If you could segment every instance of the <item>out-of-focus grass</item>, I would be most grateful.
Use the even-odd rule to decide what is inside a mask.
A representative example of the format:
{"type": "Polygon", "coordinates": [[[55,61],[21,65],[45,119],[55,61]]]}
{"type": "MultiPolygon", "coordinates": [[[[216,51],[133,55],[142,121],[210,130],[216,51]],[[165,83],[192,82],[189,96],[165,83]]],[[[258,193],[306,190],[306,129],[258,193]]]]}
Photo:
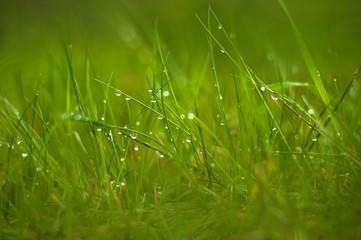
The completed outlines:
{"type": "Polygon", "coordinates": [[[294,23],[293,27],[278,1],[140,1],[96,1],[17,1],[1,2],[0,11],[0,238],[9,239],[105,239],[123,238],[150,239],[357,239],[361,237],[360,214],[360,86],[358,73],[361,62],[361,37],[358,1],[318,1],[286,2],[286,7],[294,23]],[[310,72],[315,67],[319,73],[310,72]]]}

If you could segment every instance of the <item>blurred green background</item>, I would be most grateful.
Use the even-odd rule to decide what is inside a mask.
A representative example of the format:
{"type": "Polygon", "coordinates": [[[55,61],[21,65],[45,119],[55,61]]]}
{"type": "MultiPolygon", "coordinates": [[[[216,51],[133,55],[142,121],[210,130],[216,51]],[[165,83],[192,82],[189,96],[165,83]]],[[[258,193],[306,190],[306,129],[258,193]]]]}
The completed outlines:
{"type": "MultiPolygon", "coordinates": [[[[203,66],[209,51],[205,31],[195,17],[195,12],[205,21],[208,6],[212,7],[230,35],[236,42],[247,63],[262,77],[269,78],[275,58],[280,65],[292,70],[297,79],[308,78],[299,52],[289,22],[277,1],[229,1],[205,1],[201,0],[167,1],[125,1],[121,0],[117,1],[24,1],[0,1],[0,58],[1,94],[16,101],[35,92],[40,81],[51,89],[53,84],[55,98],[63,99],[55,89],[63,81],[56,76],[52,79],[41,77],[52,63],[52,68],[59,68],[65,58],[64,45],[72,46],[73,55],[80,83],[86,51],[90,53],[94,68],[94,74],[101,78],[113,72],[118,86],[129,88],[135,91],[133,87],[146,83],[145,78],[147,67],[152,60],[152,50],[155,20],[159,20],[159,34],[165,50],[170,53],[168,62],[175,72],[173,77],[176,82],[190,84],[197,81],[199,70],[203,66]]],[[[359,16],[361,2],[357,0],[342,1],[334,0],[320,0],[318,1],[287,1],[286,3],[297,24],[321,71],[326,77],[349,78],[353,72],[361,63],[361,20],[359,16]]],[[[225,58],[217,63],[229,72],[229,61],[225,58]]],[[[267,83],[273,79],[265,79],[267,83]]]]}

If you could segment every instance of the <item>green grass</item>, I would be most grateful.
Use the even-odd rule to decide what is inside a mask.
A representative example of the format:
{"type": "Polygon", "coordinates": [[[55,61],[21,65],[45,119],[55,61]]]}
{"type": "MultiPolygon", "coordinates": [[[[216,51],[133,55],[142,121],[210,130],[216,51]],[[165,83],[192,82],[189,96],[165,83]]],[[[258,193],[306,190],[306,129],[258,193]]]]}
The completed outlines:
{"type": "Polygon", "coordinates": [[[205,1],[184,1],[178,5],[159,0],[150,5],[145,2],[112,1],[106,4],[96,1],[58,2],[34,5],[17,2],[0,4],[0,35],[0,135],[0,239],[357,239],[361,238],[361,150],[360,67],[361,63],[359,25],[360,21],[354,11],[359,5],[356,0],[350,5],[336,1],[289,3],[282,1],[252,2],[212,2],[211,7],[205,1]]]}

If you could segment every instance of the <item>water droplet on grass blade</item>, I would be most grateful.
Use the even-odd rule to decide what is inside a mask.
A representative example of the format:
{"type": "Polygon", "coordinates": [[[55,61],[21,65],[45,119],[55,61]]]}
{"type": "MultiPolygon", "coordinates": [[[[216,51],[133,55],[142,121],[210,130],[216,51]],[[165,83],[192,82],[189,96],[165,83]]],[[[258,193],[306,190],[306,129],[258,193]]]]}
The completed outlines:
{"type": "Polygon", "coordinates": [[[223,29],[222,28],[221,24],[219,24],[218,27],[219,30],[223,29]]]}
{"type": "Polygon", "coordinates": [[[158,117],[159,120],[162,120],[163,118],[162,114],[161,116],[160,114],[158,117]]]}
{"type": "Polygon", "coordinates": [[[266,88],[262,86],[260,89],[261,91],[265,91],[266,88]]]}
{"type": "Polygon", "coordinates": [[[98,133],[99,132],[103,130],[100,128],[97,129],[98,133]]]}
{"type": "Polygon", "coordinates": [[[192,118],[193,120],[195,116],[194,113],[188,113],[188,119],[192,120],[192,118]]]}
{"type": "Polygon", "coordinates": [[[139,149],[138,145],[137,147],[136,145],[134,148],[135,151],[138,151],[139,149]]]}
{"type": "Polygon", "coordinates": [[[314,110],[313,109],[309,109],[308,112],[308,114],[313,115],[314,114],[314,110]]]}
{"type": "Polygon", "coordinates": [[[74,116],[74,120],[77,120],[78,121],[82,119],[82,116],[77,114],[77,115],[74,116]]]}
{"type": "Polygon", "coordinates": [[[164,91],[163,94],[164,97],[167,97],[171,94],[167,91],[164,91]]]}
{"type": "Polygon", "coordinates": [[[186,139],[186,142],[190,143],[191,141],[191,139],[186,139]]]}
{"type": "Polygon", "coordinates": [[[118,90],[116,90],[115,93],[116,96],[121,96],[122,93],[118,90]]]}
{"type": "Polygon", "coordinates": [[[24,157],[24,158],[28,156],[28,153],[22,153],[22,157],[24,157]]]}
{"type": "Polygon", "coordinates": [[[126,102],[127,101],[131,100],[131,98],[129,97],[125,97],[126,102]]]}
{"type": "Polygon", "coordinates": [[[271,94],[271,98],[275,101],[279,100],[278,99],[278,97],[276,97],[272,95],[271,94]]]}
{"type": "Polygon", "coordinates": [[[137,134],[133,132],[131,133],[130,134],[130,135],[132,139],[136,139],[137,138],[137,134]]]}

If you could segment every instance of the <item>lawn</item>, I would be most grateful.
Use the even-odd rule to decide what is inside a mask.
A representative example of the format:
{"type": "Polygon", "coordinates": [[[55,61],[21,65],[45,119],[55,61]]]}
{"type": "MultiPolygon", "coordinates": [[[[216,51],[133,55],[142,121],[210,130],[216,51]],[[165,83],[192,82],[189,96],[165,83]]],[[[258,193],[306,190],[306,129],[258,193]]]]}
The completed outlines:
{"type": "Polygon", "coordinates": [[[60,1],[14,1],[0,1],[0,239],[256,239],[361,239],[361,72],[361,35],[360,0],[291,1],[277,0],[234,1],[198,0],[170,1],[162,0],[60,1]]]}

